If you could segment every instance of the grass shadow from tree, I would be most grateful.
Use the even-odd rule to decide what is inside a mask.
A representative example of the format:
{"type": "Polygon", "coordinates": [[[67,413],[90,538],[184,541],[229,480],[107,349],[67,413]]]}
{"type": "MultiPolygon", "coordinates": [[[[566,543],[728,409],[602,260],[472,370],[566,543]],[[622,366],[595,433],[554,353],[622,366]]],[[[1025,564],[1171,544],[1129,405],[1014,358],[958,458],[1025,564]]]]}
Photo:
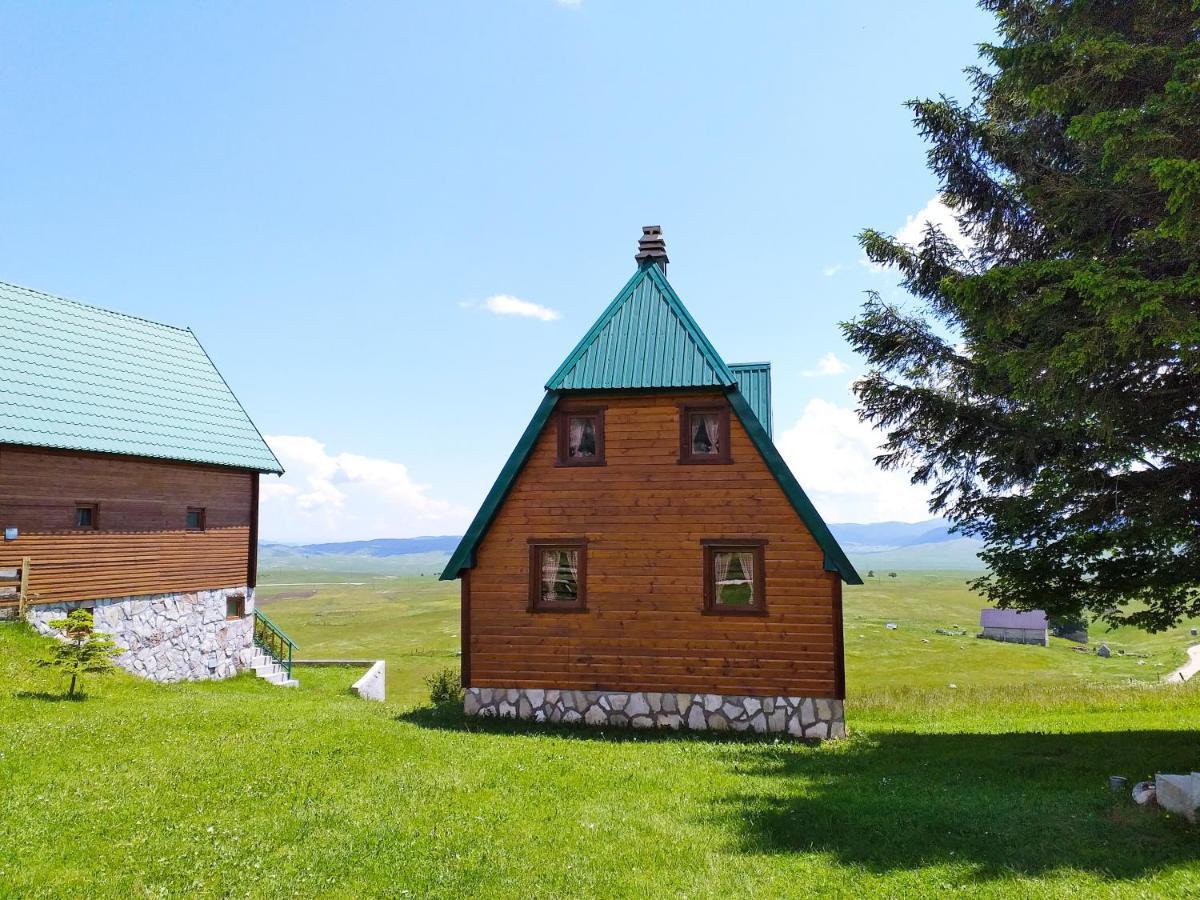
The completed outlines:
{"type": "Polygon", "coordinates": [[[746,790],[720,798],[711,814],[735,836],[740,851],[766,854],[827,853],[843,864],[881,873],[953,863],[973,865],[979,881],[1038,875],[1059,869],[1078,869],[1117,879],[1133,879],[1163,868],[1200,861],[1200,829],[1178,818],[1144,810],[1133,803],[1128,789],[1113,793],[1106,784],[1109,774],[1124,774],[1132,784],[1159,771],[1191,771],[1196,769],[1200,734],[1183,730],[1073,733],[928,734],[896,733],[857,736],[828,752],[801,754],[774,747],[739,765],[739,771],[753,777],[746,790]]]}

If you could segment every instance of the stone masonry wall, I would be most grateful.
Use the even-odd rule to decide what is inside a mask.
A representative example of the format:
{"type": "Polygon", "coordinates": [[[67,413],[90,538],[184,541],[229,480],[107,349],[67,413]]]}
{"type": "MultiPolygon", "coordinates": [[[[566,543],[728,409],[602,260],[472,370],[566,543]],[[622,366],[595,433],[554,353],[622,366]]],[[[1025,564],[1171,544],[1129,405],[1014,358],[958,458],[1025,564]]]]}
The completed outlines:
{"type": "Polygon", "coordinates": [[[92,609],[96,631],[107,632],[123,651],[116,661],[123,669],[158,682],[228,678],[250,663],[253,654],[253,589],[237,588],[182,593],[120,597],[79,603],[69,602],[32,606],[27,611],[27,619],[41,633],[52,636],[62,636],[48,625],[50,620],[64,618],[70,610],[81,606],[92,609]],[[245,596],[245,615],[237,619],[226,620],[226,599],[235,593],[245,596]]]}
{"type": "Polygon", "coordinates": [[[557,722],[625,726],[639,728],[663,727],[677,729],[786,733],[795,737],[824,739],[845,737],[844,702],[836,699],[766,696],[762,697],[682,693],[555,690],[516,688],[466,688],[463,708],[468,715],[523,718],[541,722],[557,722]]]}

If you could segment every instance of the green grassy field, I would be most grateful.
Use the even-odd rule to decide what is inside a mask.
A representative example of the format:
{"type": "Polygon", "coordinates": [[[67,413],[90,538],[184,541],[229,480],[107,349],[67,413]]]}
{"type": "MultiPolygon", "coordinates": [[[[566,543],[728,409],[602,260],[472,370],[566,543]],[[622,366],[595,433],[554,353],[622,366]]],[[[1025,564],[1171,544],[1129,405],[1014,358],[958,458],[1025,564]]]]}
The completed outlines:
{"type": "MultiPolygon", "coordinates": [[[[1071,642],[1053,638],[1049,648],[1013,645],[977,639],[980,599],[966,590],[966,573],[899,572],[897,578],[874,578],[863,586],[844,590],[847,680],[850,698],[864,700],[877,694],[918,690],[948,691],[1008,684],[1059,686],[1156,681],[1184,661],[1186,645],[1200,641],[1187,634],[1191,621],[1163,634],[1151,635],[1132,629],[1105,630],[1105,626],[1092,626],[1093,646],[1105,639],[1115,654],[1107,660],[1077,649],[1071,642]],[[966,637],[937,634],[937,629],[966,631],[966,637]]],[[[391,693],[400,702],[419,702],[425,695],[422,679],[434,670],[457,664],[459,641],[458,583],[437,582],[433,577],[380,575],[368,571],[325,573],[286,569],[264,573],[257,596],[263,608],[299,645],[302,658],[386,658],[391,693]]]]}
{"type": "Polygon", "coordinates": [[[426,580],[272,575],[262,589],[265,608],[296,636],[305,655],[380,657],[390,660],[388,704],[362,702],[346,690],[359,670],[301,668],[302,687],[289,692],[242,675],[227,682],[158,686],[120,675],[90,681],[85,702],[61,701],[55,678],[30,662],[45,646],[21,624],[0,624],[0,896],[687,896],[940,896],[951,890],[975,896],[1195,896],[1200,893],[1200,830],[1172,817],[1144,812],[1105,786],[1110,773],[1137,778],[1200,767],[1200,685],[1156,685],[1157,673],[1173,663],[1188,635],[1113,635],[1112,646],[1150,654],[1145,664],[1076,653],[1065,646],[1023,647],[933,635],[932,628],[974,624],[965,614],[978,606],[954,575],[908,575],[846,593],[850,739],[814,746],[770,737],[574,730],[467,720],[458,711],[419,705],[422,672],[454,662],[457,622],[454,587],[426,580]],[[301,581],[368,581],[364,585],[266,586],[301,581]]]}

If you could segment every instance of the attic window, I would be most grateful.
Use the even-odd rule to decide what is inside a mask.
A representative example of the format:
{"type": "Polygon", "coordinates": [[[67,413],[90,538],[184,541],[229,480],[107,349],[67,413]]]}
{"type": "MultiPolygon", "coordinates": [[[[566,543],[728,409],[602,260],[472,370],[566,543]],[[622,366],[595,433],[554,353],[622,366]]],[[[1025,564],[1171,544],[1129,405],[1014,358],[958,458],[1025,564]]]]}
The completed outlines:
{"type": "Polygon", "coordinates": [[[723,464],[732,462],[729,447],[729,410],[727,405],[710,405],[702,406],[682,405],[680,409],[680,449],[679,462],[683,464],[723,464]]]}
{"type": "Polygon", "coordinates": [[[764,540],[750,539],[714,539],[704,541],[704,610],[710,614],[765,614],[764,540]]]}
{"type": "Polygon", "coordinates": [[[586,594],[586,538],[573,538],[550,541],[531,539],[529,543],[530,549],[530,611],[581,611],[585,608],[586,594]]]}
{"type": "Polygon", "coordinates": [[[566,408],[558,414],[558,439],[557,466],[601,466],[605,464],[604,425],[604,409],[600,407],[590,408],[566,408]]]}
{"type": "Polygon", "coordinates": [[[76,528],[85,529],[96,529],[98,526],[98,508],[97,504],[92,503],[90,504],[76,504],[75,511],[74,524],[76,528]]]}
{"type": "Polygon", "coordinates": [[[186,529],[193,531],[203,531],[205,528],[205,509],[197,507],[188,507],[186,514],[186,529]]]}

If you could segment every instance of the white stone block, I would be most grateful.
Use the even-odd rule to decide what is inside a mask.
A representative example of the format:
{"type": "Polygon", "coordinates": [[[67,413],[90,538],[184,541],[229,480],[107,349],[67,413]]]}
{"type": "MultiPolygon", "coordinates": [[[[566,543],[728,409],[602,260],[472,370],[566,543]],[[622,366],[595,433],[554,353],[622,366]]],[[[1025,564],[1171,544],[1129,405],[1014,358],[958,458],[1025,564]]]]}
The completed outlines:
{"type": "MultiPolygon", "coordinates": [[[[377,660],[368,670],[365,674],[353,684],[352,688],[361,698],[381,702],[385,701],[385,660],[377,660]]],[[[471,697],[468,692],[467,697],[471,697]]]]}

